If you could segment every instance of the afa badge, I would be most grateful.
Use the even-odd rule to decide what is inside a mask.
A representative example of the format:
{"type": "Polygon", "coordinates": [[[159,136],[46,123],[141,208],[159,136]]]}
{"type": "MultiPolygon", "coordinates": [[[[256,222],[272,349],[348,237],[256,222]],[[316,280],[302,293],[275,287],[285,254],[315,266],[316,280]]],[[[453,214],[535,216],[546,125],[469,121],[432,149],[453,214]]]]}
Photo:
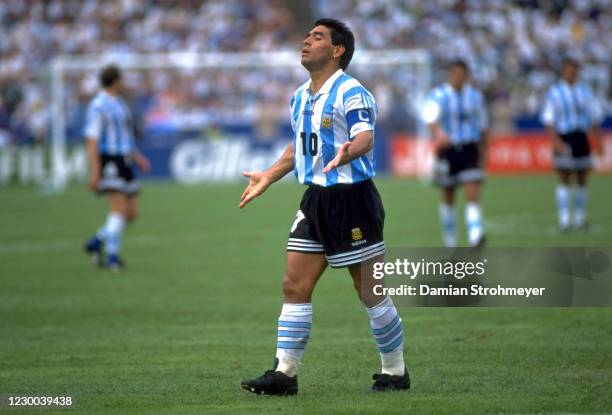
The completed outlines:
{"type": "Polygon", "coordinates": [[[329,116],[323,116],[322,121],[322,127],[327,129],[331,128],[332,124],[332,118],[329,116]]]}
{"type": "Polygon", "coordinates": [[[358,226],[357,228],[354,228],[351,230],[352,238],[355,241],[361,240],[363,237],[363,235],[361,230],[358,226]]]}

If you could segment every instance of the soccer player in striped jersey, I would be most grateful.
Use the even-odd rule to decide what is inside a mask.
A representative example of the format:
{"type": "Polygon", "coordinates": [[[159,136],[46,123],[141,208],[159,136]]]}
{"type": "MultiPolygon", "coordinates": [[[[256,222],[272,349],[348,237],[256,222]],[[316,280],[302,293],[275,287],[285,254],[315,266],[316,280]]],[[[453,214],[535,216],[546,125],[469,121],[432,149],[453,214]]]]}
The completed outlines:
{"type": "Polygon", "coordinates": [[[410,388],[409,376],[403,360],[403,325],[391,298],[373,295],[371,269],[373,262],[383,260],[385,250],[383,236],[384,210],[379,194],[372,181],[374,174],[374,127],[377,109],[373,96],[355,79],[345,73],[354,52],[354,36],[346,24],[334,19],[319,19],[304,40],[300,61],[310,74],[310,80],[299,87],[291,99],[290,110],[294,137],[282,156],[264,172],[244,172],[250,181],[240,199],[241,208],[261,194],[272,184],[293,170],[300,183],[307,186],[289,234],[285,275],[283,283],[284,302],[278,322],[277,350],[274,367],[259,378],[242,381],[242,387],[257,394],[290,395],[297,393],[297,373],[310,332],[312,321],[311,297],[317,282],[328,265],[335,267],[347,267],[357,292],[365,306],[370,319],[370,325],[381,357],[382,373],[374,375],[373,391],[401,390],[410,388]]]}
{"type": "Polygon", "coordinates": [[[483,96],[480,91],[468,82],[469,72],[467,64],[462,59],[452,63],[448,75],[448,82],[441,85],[431,92],[424,106],[422,115],[424,122],[428,124],[433,138],[436,155],[434,181],[442,190],[442,202],[439,207],[439,213],[442,226],[444,244],[448,247],[457,246],[455,208],[455,190],[458,185],[463,185],[466,195],[465,219],[468,231],[468,242],[470,246],[480,246],[484,244],[483,219],[479,203],[481,183],[484,179],[483,168],[485,147],[488,134],[488,117],[483,96]]]}
{"type": "Polygon", "coordinates": [[[590,147],[587,134],[591,134],[596,139],[598,151],[602,152],[600,123],[603,119],[603,111],[597,99],[587,84],[578,80],[579,66],[578,62],[567,57],[562,63],[561,78],[558,82],[551,86],[546,95],[541,115],[541,121],[546,125],[553,142],[554,156],[554,166],[559,174],[560,182],[556,190],[556,196],[559,226],[561,231],[567,231],[571,226],[570,207],[570,181],[573,174],[575,176],[576,186],[573,191],[574,211],[573,225],[579,229],[587,229],[586,215],[588,195],[587,188],[587,176],[592,164],[590,147]]]}
{"type": "Polygon", "coordinates": [[[138,213],[138,199],[139,185],[135,178],[133,162],[144,172],[150,169],[149,161],[139,152],[134,143],[133,123],[128,107],[121,96],[122,83],[120,70],[113,64],[102,69],[99,79],[102,89],[89,104],[84,134],[87,142],[87,152],[90,164],[89,187],[99,194],[106,193],[110,209],[105,223],[87,243],[85,247],[86,251],[91,254],[98,265],[106,265],[110,270],[117,271],[123,266],[120,254],[122,235],[126,223],[135,219],[138,213]],[[103,261],[102,254],[104,247],[108,258],[103,261]]]}

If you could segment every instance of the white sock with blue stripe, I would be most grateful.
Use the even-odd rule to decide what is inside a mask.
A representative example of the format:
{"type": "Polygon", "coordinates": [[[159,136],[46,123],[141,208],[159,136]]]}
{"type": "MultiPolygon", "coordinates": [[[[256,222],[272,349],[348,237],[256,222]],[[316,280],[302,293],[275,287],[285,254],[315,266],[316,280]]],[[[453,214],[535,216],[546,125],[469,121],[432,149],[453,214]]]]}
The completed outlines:
{"type": "Polygon", "coordinates": [[[558,215],[559,226],[563,228],[567,228],[570,224],[570,208],[569,191],[568,186],[563,184],[559,184],[556,189],[556,195],[558,215]]]}
{"type": "Polygon", "coordinates": [[[588,198],[588,192],[586,186],[577,186],[574,191],[574,225],[579,227],[584,225],[586,218],[586,213],[588,198]]]}
{"type": "Polygon", "coordinates": [[[442,225],[443,237],[445,247],[456,247],[456,226],[455,211],[454,206],[445,203],[441,203],[439,207],[439,211],[440,219],[442,225]]]}
{"type": "Polygon", "coordinates": [[[110,255],[119,255],[121,246],[121,240],[126,221],[124,216],[115,212],[111,212],[108,216],[107,220],[103,228],[98,233],[98,237],[107,243],[106,244],[106,252],[110,255]],[[100,234],[104,237],[100,238],[100,234]]]}
{"type": "Polygon", "coordinates": [[[276,358],[280,361],[276,370],[284,373],[288,376],[292,377],[296,375],[310,334],[312,322],[312,303],[300,303],[296,304],[284,303],[278,322],[278,332],[276,358]]]}
{"type": "Polygon", "coordinates": [[[375,306],[367,309],[368,314],[370,318],[370,325],[381,357],[382,369],[382,373],[399,376],[405,375],[405,366],[403,356],[403,326],[402,321],[390,297],[386,297],[382,302],[375,306]]]}
{"type": "Polygon", "coordinates": [[[465,210],[465,215],[467,227],[468,235],[468,241],[470,246],[474,246],[478,244],[481,239],[483,234],[482,217],[481,210],[479,204],[475,202],[467,202],[465,210]]]}
{"type": "Polygon", "coordinates": [[[112,211],[107,217],[107,218],[104,224],[98,229],[96,233],[96,237],[101,241],[106,241],[107,236],[107,232],[106,231],[108,226],[111,221],[112,211]]]}

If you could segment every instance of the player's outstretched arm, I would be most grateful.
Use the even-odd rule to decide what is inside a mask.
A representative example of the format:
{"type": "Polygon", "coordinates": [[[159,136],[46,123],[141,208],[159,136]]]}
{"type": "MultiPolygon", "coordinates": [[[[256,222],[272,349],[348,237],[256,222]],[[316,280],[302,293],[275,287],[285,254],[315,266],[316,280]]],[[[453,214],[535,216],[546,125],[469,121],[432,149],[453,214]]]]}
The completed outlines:
{"type": "Polygon", "coordinates": [[[335,158],[328,163],[323,169],[323,173],[328,173],[336,168],[349,163],[353,160],[362,156],[369,152],[372,148],[373,144],[373,136],[372,131],[363,131],[355,136],[355,138],[351,141],[344,143],[339,150],[335,158]]]}
{"type": "Polygon", "coordinates": [[[255,198],[259,196],[273,183],[279,180],[294,169],[294,145],[292,141],[287,147],[279,159],[269,168],[262,172],[243,172],[243,175],[249,179],[249,183],[243,193],[240,200],[239,208],[243,208],[248,203],[255,198]]]}

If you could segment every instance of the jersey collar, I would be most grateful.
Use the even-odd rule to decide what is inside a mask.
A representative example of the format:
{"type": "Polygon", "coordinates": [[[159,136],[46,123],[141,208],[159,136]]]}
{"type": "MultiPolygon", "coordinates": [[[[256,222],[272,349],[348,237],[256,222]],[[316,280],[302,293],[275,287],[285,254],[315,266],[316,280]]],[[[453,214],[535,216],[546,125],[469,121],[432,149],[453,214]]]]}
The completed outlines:
{"type": "Polygon", "coordinates": [[[114,100],[118,100],[119,96],[110,94],[106,90],[102,89],[100,89],[99,94],[106,99],[114,100]]]}
{"type": "Polygon", "coordinates": [[[448,91],[455,92],[459,94],[463,93],[467,88],[468,85],[467,82],[463,84],[461,88],[458,90],[455,89],[449,82],[445,82],[445,86],[448,91]]]}
{"type": "MultiPolygon", "coordinates": [[[[329,93],[334,83],[338,78],[344,74],[343,70],[342,69],[338,69],[333,75],[329,77],[321,87],[315,96],[320,96],[329,93]]],[[[312,82],[311,78],[308,82],[307,89],[308,93],[311,94],[311,93],[310,87],[312,82]]]]}
{"type": "Polygon", "coordinates": [[[573,84],[571,84],[564,79],[560,79],[560,81],[561,85],[562,85],[570,89],[571,89],[577,86],[579,82],[577,79],[573,84]]]}

